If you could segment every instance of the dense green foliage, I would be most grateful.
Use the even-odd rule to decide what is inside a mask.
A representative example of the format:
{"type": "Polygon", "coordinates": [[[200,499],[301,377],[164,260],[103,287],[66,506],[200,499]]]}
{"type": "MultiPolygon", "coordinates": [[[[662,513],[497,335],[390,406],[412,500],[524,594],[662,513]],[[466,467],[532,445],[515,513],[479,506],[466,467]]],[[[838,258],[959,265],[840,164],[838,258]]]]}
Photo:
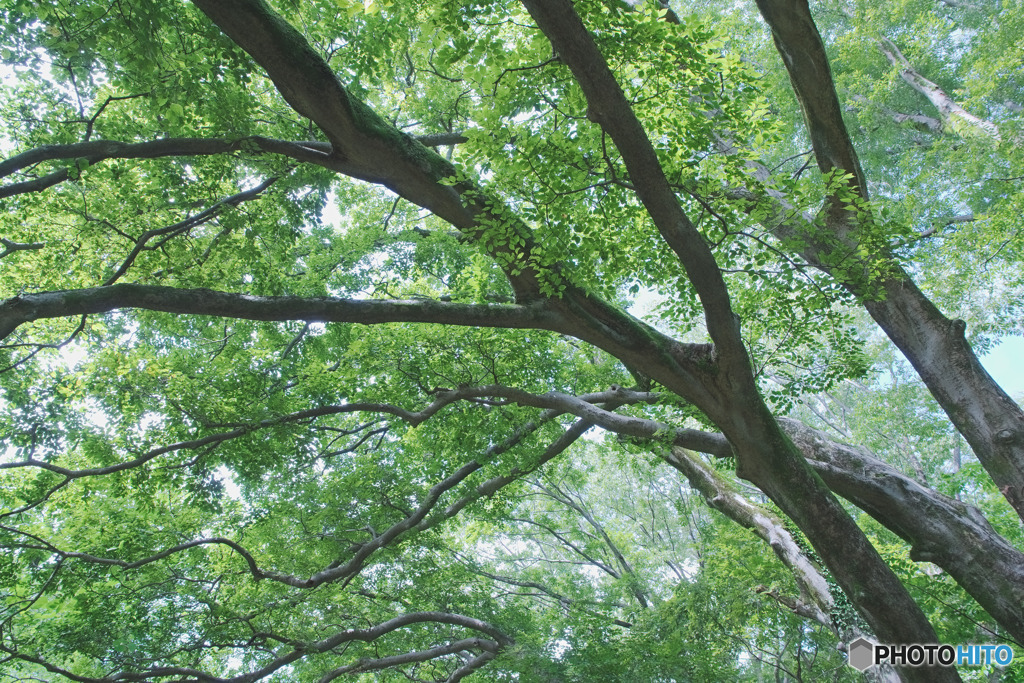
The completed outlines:
{"type": "MultiPolygon", "coordinates": [[[[0,680],[331,680],[444,680],[474,671],[479,680],[581,681],[858,680],[837,646],[864,622],[850,613],[826,625],[796,614],[787,598],[803,590],[770,546],[714,508],[662,458],[673,429],[719,430],[706,413],[634,366],[568,332],[433,322],[335,323],[173,313],[143,306],[35,318],[4,338],[0,351],[0,680]],[[591,428],[584,417],[486,387],[587,396],[614,386],[652,393],[642,401],[591,400],[624,416],[660,421],[653,439],[591,428]],[[324,639],[414,613],[447,613],[483,621],[494,631],[428,618],[381,635],[319,648],[324,639]],[[437,648],[466,638],[489,639],[444,652],[437,648]]],[[[347,90],[384,120],[362,114],[363,133],[397,146],[439,135],[436,155],[416,145],[422,167],[458,169],[443,182],[487,208],[491,220],[462,231],[370,178],[354,179],[302,157],[329,148],[325,133],[289,105],[258,64],[192,4],[140,0],[0,0],[0,237],[0,297],[131,284],[264,295],[478,305],[523,303],[516,277],[537,272],[536,297],[556,301],[569,289],[601,298],[683,343],[710,342],[695,285],[639,200],[624,161],[561,60],[518,2],[276,1],[273,9],[305,37],[347,90]],[[67,152],[8,170],[19,154],[100,140],[136,144],[179,138],[197,140],[195,148],[166,154],[67,152]]],[[[990,7],[962,2],[813,6],[872,197],[847,199],[872,217],[856,260],[811,268],[799,243],[775,234],[778,216],[748,195],[784,195],[790,215],[814,216],[844,180],[818,172],[788,79],[754,6],[672,3],[676,24],[654,3],[583,0],[575,3],[651,140],[673,190],[722,270],[761,393],[771,408],[858,445],[931,489],[978,507],[1008,543],[1024,550],[1021,522],[912,369],[873,326],[846,282],[857,267],[884,276],[891,253],[949,318],[962,319],[976,349],[1024,332],[1022,54],[1024,8],[1015,0],[990,7]],[[878,46],[893,40],[910,64],[988,127],[949,118],[906,82],[878,46]]],[[[864,512],[847,506],[946,643],[1014,641],[943,569],[911,561],[907,543],[864,512]]],[[[750,501],[782,516],[764,494],[734,477],[732,459],[696,456],[750,501]]],[[[1003,680],[1024,680],[1020,658],[1003,680]]],[[[963,669],[964,679],[983,680],[991,671],[963,669]]]]}

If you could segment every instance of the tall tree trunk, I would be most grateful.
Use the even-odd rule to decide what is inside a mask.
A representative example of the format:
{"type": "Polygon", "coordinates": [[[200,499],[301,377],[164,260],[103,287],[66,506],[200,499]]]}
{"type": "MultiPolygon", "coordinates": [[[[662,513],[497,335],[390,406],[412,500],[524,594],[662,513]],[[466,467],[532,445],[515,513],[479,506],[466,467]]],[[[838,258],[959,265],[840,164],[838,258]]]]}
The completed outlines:
{"type": "MultiPolygon", "coordinates": [[[[833,196],[825,218],[831,234],[804,234],[802,254],[816,267],[836,275],[845,287],[861,299],[868,312],[911,363],[947,415],[966,440],[1009,503],[1024,521],[1024,413],[985,371],[964,336],[964,322],[948,320],[920,290],[883,245],[874,245],[877,252],[867,259],[857,256],[860,249],[868,246],[862,231],[872,223],[845,210],[846,200],[833,196]],[[840,273],[829,263],[851,263],[840,273]],[[881,267],[881,277],[869,275],[881,267]]],[[[820,169],[827,174],[838,170],[849,174],[848,189],[866,200],[868,195],[863,173],[842,117],[827,57],[806,0],[757,0],[758,7],[770,28],[802,108],[820,169]]]]}

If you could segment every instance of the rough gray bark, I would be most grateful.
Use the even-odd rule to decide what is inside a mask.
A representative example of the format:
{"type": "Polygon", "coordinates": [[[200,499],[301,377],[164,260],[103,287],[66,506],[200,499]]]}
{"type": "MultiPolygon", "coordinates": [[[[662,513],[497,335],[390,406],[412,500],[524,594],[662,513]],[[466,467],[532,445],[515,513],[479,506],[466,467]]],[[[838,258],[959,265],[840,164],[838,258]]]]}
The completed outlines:
{"type": "Polygon", "coordinates": [[[779,422],[833,491],[854,503],[910,544],[912,560],[936,564],[946,571],[1019,643],[1024,642],[1024,554],[1012,546],[994,530],[978,509],[929,489],[874,457],[864,449],[840,443],[798,421],[784,418],[779,422]]]}

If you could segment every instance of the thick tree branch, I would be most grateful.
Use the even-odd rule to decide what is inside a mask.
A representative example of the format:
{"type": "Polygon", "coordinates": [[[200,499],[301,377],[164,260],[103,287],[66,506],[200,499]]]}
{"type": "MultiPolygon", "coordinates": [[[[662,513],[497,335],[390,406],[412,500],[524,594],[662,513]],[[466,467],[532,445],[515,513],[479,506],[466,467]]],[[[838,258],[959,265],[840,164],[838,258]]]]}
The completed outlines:
{"type": "Polygon", "coordinates": [[[431,147],[448,146],[466,143],[470,139],[462,133],[454,132],[452,133],[446,133],[428,134],[415,136],[416,140],[426,147],[431,147]]]}
{"type": "MultiPolygon", "coordinates": [[[[908,359],[955,426],[966,439],[990,476],[1020,517],[1024,520],[1024,412],[987,373],[965,338],[963,321],[947,319],[926,296],[877,238],[863,239],[858,230],[871,224],[843,209],[838,197],[828,217],[829,235],[818,235],[798,224],[781,223],[779,227],[796,229],[795,236],[804,247],[800,253],[813,265],[836,276],[849,291],[861,298],[870,315],[908,359]],[[866,259],[857,254],[867,249],[872,255],[866,259]],[[833,264],[846,262],[839,270],[833,264]],[[881,271],[881,277],[869,275],[881,271]]],[[[801,105],[822,172],[838,170],[851,175],[853,188],[863,200],[868,197],[858,159],[843,122],[827,57],[806,0],[758,0],[758,7],[769,25],[801,105]]]]}
{"type": "MultiPolygon", "coordinates": [[[[331,154],[333,148],[330,143],[319,141],[288,141],[255,136],[240,138],[166,138],[143,142],[129,143],[113,140],[98,140],[76,143],[47,145],[32,149],[0,161],[0,178],[4,178],[44,162],[55,161],[75,162],[80,168],[110,159],[144,159],[207,156],[239,152],[277,154],[305,163],[309,163],[350,175],[358,175],[360,169],[331,154]]],[[[0,198],[45,190],[74,176],[70,168],[62,168],[32,180],[0,186],[0,198]]],[[[417,136],[413,138],[426,146],[454,145],[466,142],[467,138],[459,133],[417,136]]]]}
{"type": "MultiPolygon", "coordinates": [[[[1016,549],[994,530],[978,509],[929,489],[873,456],[866,449],[845,444],[796,420],[780,418],[780,424],[830,489],[859,507],[909,543],[913,560],[932,562],[946,571],[1018,642],[1024,641],[1024,616],[1019,609],[1024,600],[1024,553],[1016,549]]],[[[690,449],[728,458],[728,444],[722,435],[705,434],[706,442],[717,440],[723,445],[717,450],[690,449]]],[[[682,471],[688,464],[681,460],[671,464],[682,471]]]]}
{"type": "Polygon", "coordinates": [[[108,159],[148,159],[174,156],[187,157],[211,155],[240,150],[248,138],[234,140],[199,138],[167,138],[139,143],[127,143],[111,140],[97,140],[88,142],[41,146],[19,154],[0,162],[0,178],[46,161],[85,159],[91,164],[108,159]]]}
{"type": "MultiPolygon", "coordinates": [[[[820,480],[814,475],[775,422],[760,397],[722,277],[710,249],[682,211],[644,131],[597,46],[568,0],[521,0],[581,87],[588,101],[588,116],[600,124],[613,140],[625,162],[638,196],[665,240],[678,255],[700,297],[717,356],[716,375],[702,378],[706,389],[716,388],[717,401],[697,400],[693,401],[721,428],[736,450],[738,475],[757,483],[804,532],[842,587],[880,638],[898,642],[935,642],[935,631],[903,586],[820,480]],[[836,539],[845,538],[841,548],[836,539]]],[[[958,680],[956,673],[937,669],[926,673],[909,669],[905,674],[915,680],[958,680]]],[[[783,24],[796,19],[795,31],[814,26],[804,2],[802,10],[784,17],[783,24]]],[[[686,397],[692,392],[673,377],[664,385],[686,397]]],[[[827,70],[816,29],[812,40],[802,47],[818,49],[827,70]]],[[[859,186],[863,179],[858,167],[852,181],[859,186]]],[[[841,141],[846,139],[845,129],[833,135],[841,141]]],[[[844,204],[833,207],[845,211],[844,204]]]]}
{"type": "Polygon", "coordinates": [[[679,392],[693,400],[712,401],[715,397],[695,381],[714,360],[710,346],[698,344],[679,344],[600,300],[574,291],[557,300],[541,300],[525,305],[467,304],[421,300],[357,300],[328,297],[258,296],[201,289],[187,289],[123,283],[98,288],[25,294],[0,302],[0,340],[5,339],[21,325],[35,320],[135,308],[172,313],[267,321],[339,322],[369,324],[400,322],[517,329],[538,329],[568,334],[597,345],[636,367],[646,367],[650,375],[679,387],[679,392]]]}
{"type": "Polygon", "coordinates": [[[562,319],[543,303],[527,305],[483,305],[417,300],[357,300],[328,297],[260,296],[222,292],[204,289],[188,289],[132,284],[117,284],[107,287],[19,295],[0,303],[0,339],[4,339],[22,324],[35,320],[136,308],[179,314],[219,316],[229,318],[268,321],[342,322],[368,324],[399,322],[435,323],[462,326],[568,331],[562,319]]]}
{"type": "MultiPolygon", "coordinates": [[[[520,300],[537,298],[542,290],[532,258],[533,238],[530,229],[509,209],[485,193],[443,157],[390,124],[345,89],[326,62],[301,35],[262,0],[194,0],[194,4],[264,69],[288,104],[322,130],[332,145],[330,156],[339,172],[388,187],[401,197],[436,214],[475,239],[482,240],[487,251],[502,265],[520,300]],[[517,243],[515,252],[508,244],[517,243]]],[[[545,277],[561,282],[562,278],[554,268],[545,277]]]]}
{"type": "Polygon", "coordinates": [[[43,243],[21,243],[15,242],[6,238],[0,238],[0,242],[5,246],[4,252],[0,252],[0,260],[17,251],[37,250],[44,248],[45,244],[43,243]]]}
{"type": "MultiPolygon", "coordinates": [[[[854,448],[839,443],[797,421],[782,418],[779,423],[831,489],[850,500],[911,543],[915,559],[930,561],[946,570],[1016,639],[1024,638],[1024,619],[1017,608],[1024,595],[1024,557],[991,528],[979,511],[926,488],[887,465],[854,448]],[[919,514],[922,509],[934,511],[923,519],[919,514]],[[990,571],[979,571],[979,565],[991,565],[990,571]]],[[[492,386],[460,389],[450,393],[465,398],[484,396],[507,398],[521,404],[574,414],[619,435],[656,440],[722,457],[734,457],[734,451],[723,435],[670,427],[649,419],[618,415],[593,404],[611,399],[621,403],[654,402],[657,395],[617,388],[610,392],[578,397],[553,392],[537,395],[507,387],[492,386]]],[[[809,615],[814,604],[825,613],[825,593],[799,556],[786,556],[782,560],[807,575],[796,578],[806,592],[809,615]]],[[[707,473],[677,454],[669,463],[695,479],[694,486],[707,495],[727,495],[716,487],[707,473]]],[[[745,525],[756,524],[760,521],[747,506],[723,496],[722,503],[735,503],[731,508],[736,520],[745,525]]],[[[766,525],[762,531],[773,549],[797,552],[766,525]]]]}
{"type": "MultiPolygon", "coordinates": [[[[482,190],[446,160],[391,125],[346,91],[328,66],[304,38],[261,0],[195,0],[195,4],[262,66],[287,101],[324,131],[332,145],[331,159],[345,165],[339,172],[386,186],[404,198],[438,215],[475,241],[503,268],[521,303],[545,297],[544,292],[560,291],[559,298],[550,300],[552,310],[559,310],[569,324],[558,329],[598,346],[633,366],[656,362],[661,368],[649,374],[709,411],[726,410],[716,393],[702,383],[718,359],[705,349],[679,344],[607,303],[572,285],[563,274],[568,270],[534,256],[532,231],[506,206],[482,190]]],[[[729,310],[719,308],[712,315],[716,334],[729,342],[717,352],[731,348],[732,376],[747,375],[749,397],[755,394],[736,320],[729,310]]],[[[698,233],[687,232],[702,268],[697,283],[711,282],[701,295],[708,305],[727,296],[715,263],[698,233]]],[[[672,220],[686,220],[671,192],[656,193],[672,220]]],[[[680,226],[662,221],[662,226],[678,238],[680,226]]]]}
{"type": "MultiPolygon", "coordinates": [[[[312,163],[341,172],[347,167],[330,158],[328,145],[321,142],[290,142],[254,136],[234,139],[182,138],[169,138],[137,143],[104,140],[39,147],[14,156],[0,162],[0,179],[46,161],[82,161],[82,166],[96,164],[108,159],[151,159],[155,158],[208,156],[237,152],[263,152],[283,155],[301,162],[312,163]]],[[[37,179],[0,186],[0,198],[45,190],[74,176],[68,168],[61,168],[37,179]]]]}
{"type": "Polygon", "coordinates": [[[1010,544],[993,529],[978,509],[929,489],[873,456],[866,449],[843,444],[796,420],[780,417],[780,423],[832,490],[855,504],[909,543],[913,560],[933,563],[945,570],[1019,643],[1024,643],[1024,615],[1020,608],[1024,601],[1024,554],[1010,544]]]}
{"type": "Polygon", "coordinates": [[[757,0],[758,9],[770,28],[777,48],[782,57],[801,107],[821,171],[827,175],[837,170],[851,175],[850,185],[863,197],[867,197],[864,175],[841,114],[841,109],[832,80],[831,70],[820,35],[810,13],[807,0],[757,0]]]}
{"type": "Polygon", "coordinates": [[[427,623],[441,623],[478,631],[488,636],[501,646],[506,647],[514,644],[514,640],[496,627],[484,621],[463,615],[444,612],[418,612],[398,616],[371,628],[348,630],[320,641],[315,646],[316,650],[325,651],[333,648],[344,642],[356,640],[366,642],[370,642],[388,633],[414,624],[427,623]]]}
{"type": "Polygon", "coordinates": [[[729,371],[739,376],[749,371],[749,365],[722,275],[707,244],[684,212],[669,184],[650,140],[599,49],[568,0],[523,0],[524,4],[559,56],[572,72],[587,98],[589,118],[598,124],[612,138],[624,161],[637,194],[664,239],[678,256],[701,299],[710,335],[722,359],[728,359],[729,371]]]}

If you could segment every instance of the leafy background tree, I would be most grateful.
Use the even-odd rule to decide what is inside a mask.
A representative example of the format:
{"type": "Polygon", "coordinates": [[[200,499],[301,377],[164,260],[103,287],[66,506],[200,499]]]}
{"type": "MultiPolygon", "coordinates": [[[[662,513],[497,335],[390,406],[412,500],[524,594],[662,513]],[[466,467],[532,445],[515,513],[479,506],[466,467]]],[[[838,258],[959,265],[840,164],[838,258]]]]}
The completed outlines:
{"type": "MultiPolygon", "coordinates": [[[[461,680],[858,680],[839,650],[860,633],[895,642],[1008,643],[1019,649],[1024,635],[1024,416],[980,367],[974,354],[1021,330],[1021,6],[961,2],[823,5],[771,0],[748,5],[571,2],[148,2],[2,0],[0,336],[0,545],[0,676],[13,680],[461,680]]],[[[1007,669],[870,671],[876,680],[1018,680],[1020,662],[1007,669]]]]}

